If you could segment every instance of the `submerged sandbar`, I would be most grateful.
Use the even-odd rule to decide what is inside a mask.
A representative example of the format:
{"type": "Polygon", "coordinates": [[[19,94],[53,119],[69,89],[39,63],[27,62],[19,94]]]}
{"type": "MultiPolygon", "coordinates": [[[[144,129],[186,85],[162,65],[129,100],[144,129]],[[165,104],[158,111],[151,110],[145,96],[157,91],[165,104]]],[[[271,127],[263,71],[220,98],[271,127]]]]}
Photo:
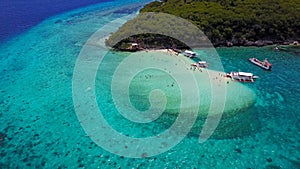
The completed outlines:
{"type": "MultiPolygon", "coordinates": [[[[167,101],[162,118],[164,120],[156,120],[166,122],[177,116],[180,111],[183,113],[191,113],[191,111],[198,110],[197,115],[198,117],[191,133],[199,134],[203,124],[208,114],[217,116],[222,114],[222,119],[219,126],[213,135],[217,138],[229,138],[248,134],[252,129],[248,126],[256,126],[250,124],[256,116],[250,113],[245,113],[247,109],[251,108],[255,101],[255,93],[248,87],[240,83],[232,81],[224,77],[224,72],[207,69],[194,69],[189,65],[194,61],[181,55],[176,55],[166,50],[156,50],[154,51],[146,51],[131,53],[119,67],[122,71],[122,76],[117,77],[118,80],[113,81],[113,86],[119,86],[116,92],[121,103],[125,103],[127,99],[123,90],[126,90],[123,84],[130,80],[129,88],[130,102],[135,108],[141,111],[145,111],[150,108],[155,109],[158,104],[160,107],[164,97],[167,101]],[[162,92],[164,96],[160,95],[162,94],[150,95],[153,90],[158,90],[162,92]],[[132,72],[132,69],[140,71],[132,72]],[[127,69],[121,69],[123,67],[127,67],[127,69]],[[195,81],[195,85],[190,85],[195,81]],[[189,91],[184,91],[187,87],[189,91]],[[193,75],[194,79],[190,79],[193,75]],[[199,96],[199,100],[195,99],[199,96]],[[151,101],[148,100],[151,96],[151,101]],[[185,106],[182,102],[186,103],[185,106]]],[[[128,104],[124,104],[124,110],[128,104]]]]}

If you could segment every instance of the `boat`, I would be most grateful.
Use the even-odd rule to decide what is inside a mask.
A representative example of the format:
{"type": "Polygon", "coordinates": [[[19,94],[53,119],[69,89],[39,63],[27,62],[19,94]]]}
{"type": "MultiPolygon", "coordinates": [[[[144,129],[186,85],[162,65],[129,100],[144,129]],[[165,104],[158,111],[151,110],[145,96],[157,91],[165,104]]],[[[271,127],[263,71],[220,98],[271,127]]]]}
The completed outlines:
{"type": "Polygon", "coordinates": [[[185,50],[183,53],[183,55],[188,57],[193,58],[197,56],[197,53],[189,50],[185,50]]]}
{"type": "Polygon", "coordinates": [[[264,61],[261,61],[256,58],[249,58],[249,61],[254,64],[262,68],[263,69],[267,70],[271,70],[272,66],[273,65],[266,60],[268,59],[264,59],[264,61]]]}
{"type": "Polygon", "coordinates": [[[200,62],[192,63],[191,66],[196,67],[204,68],[208,68],[208,63],[205,61],[198,61],[200,62]]]}
{"type": "Polygon", "coordinates": [[[254,79],[260,78],[258,76],[254,76],[253,73],[243,72],[230,72],[232,73],[228,73],[227,72],[226,77],[230,78],[235,81],[246,82],[254,82],[254,79]]]}

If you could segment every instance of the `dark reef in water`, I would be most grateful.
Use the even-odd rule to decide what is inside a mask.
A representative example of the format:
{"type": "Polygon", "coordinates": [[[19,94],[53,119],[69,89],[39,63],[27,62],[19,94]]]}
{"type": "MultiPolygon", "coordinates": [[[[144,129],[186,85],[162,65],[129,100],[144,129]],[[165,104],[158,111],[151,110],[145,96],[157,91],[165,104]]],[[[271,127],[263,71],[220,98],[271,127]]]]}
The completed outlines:
{"type": "Polygon", "coordinates": [[[281,169],[281,167],[276,165],[270,164],[271,165],[267,165],[265,169],[281,169]]]}
{"type": "Polygon", "coordinates": [[[7,136],[7,135],[1,132],[0,133],[0,146],[4,144],[5,139],[7,136]]]}
{"type": "Polygon", "coordinates": [[[236,152],[240,154],[242,154],[242,150],[238,148],[236,148],[235,151],[236,152]]]}

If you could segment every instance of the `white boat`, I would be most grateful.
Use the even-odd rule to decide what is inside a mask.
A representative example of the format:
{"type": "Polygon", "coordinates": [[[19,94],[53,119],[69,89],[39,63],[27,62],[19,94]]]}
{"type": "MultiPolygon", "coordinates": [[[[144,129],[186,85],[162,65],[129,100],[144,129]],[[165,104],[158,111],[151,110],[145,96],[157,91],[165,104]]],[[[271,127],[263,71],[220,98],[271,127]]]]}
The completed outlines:
{"type": "Polygon", "coordinates": [[[197,53],[189,50],[185,50],[183,53],[183,55],[188,57],[193,58],[197,56],[197,53]]]}
{"type": "Polygon", "coordinates": [[[244,72],[230,72],[232,73],[227,73],[226,76],[227,77],[231,78],[233,80],[243,82],[254,82],[254,79],[260,78],[258,76],[254,76],[252,73],[244,72]]]}
{"type": "Polygon", "coordinates": [[[193,63],[190,65],[194,67],[207,68],[208,67],[208,63],[205,61],[198,61],[200,62],[193,63]]]}
{"type": "Polygon", "coordinates": [[[271,70],[272,66],[273,65],[266,60],[268,59],[266,59],[263,61],[261,61],[256,58],[249,58],[249,61],[254,64],[266,70],[271,70]]]}

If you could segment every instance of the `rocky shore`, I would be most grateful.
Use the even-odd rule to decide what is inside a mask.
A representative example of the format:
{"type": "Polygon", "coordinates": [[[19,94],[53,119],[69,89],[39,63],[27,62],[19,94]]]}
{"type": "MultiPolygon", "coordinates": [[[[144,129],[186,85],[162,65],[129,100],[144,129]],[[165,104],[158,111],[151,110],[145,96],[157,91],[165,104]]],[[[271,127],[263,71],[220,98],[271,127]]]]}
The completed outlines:
{"type": "MultiPolygon", "coordinates": [[[[157,37],[153,38],[153,35],[148,37],[145,34],[144,36],[140,36],[140,38],[134,37],[129,38],[121,41],[112,47],[115,49],[121,51],[129,51],[133,52],[143,50],[150,50],[171,49],[175,49],[182,50],[186,49],[190,50],[192,48],[177,40],[176,40],[172,38],[163,36],[157,37]]],[[[282,41],[264,40],[250,41],[246,40],[242,41],[237,40],[234,40],[230,41],[218,42],[212,43],[214,47],[233,47],[237,46],[250,47],[260,47],[274,45],[288,45],[299,46],[300,44],[299,42],[294,40],[282,41]]]]}
{"type": "Polygon", "coordinates": [[[233,41],[219,42],[214,44],[214,46],[218,47],[223,46],[229,47],[238,46],[254,46],[259,47],[273,45],[299,45],[299,42],[295,40],[280,41],[274,40],[276,41],[270,40],[262,40],[252,41],[244,40],[246,41],[231,40],[233,41]]]}

